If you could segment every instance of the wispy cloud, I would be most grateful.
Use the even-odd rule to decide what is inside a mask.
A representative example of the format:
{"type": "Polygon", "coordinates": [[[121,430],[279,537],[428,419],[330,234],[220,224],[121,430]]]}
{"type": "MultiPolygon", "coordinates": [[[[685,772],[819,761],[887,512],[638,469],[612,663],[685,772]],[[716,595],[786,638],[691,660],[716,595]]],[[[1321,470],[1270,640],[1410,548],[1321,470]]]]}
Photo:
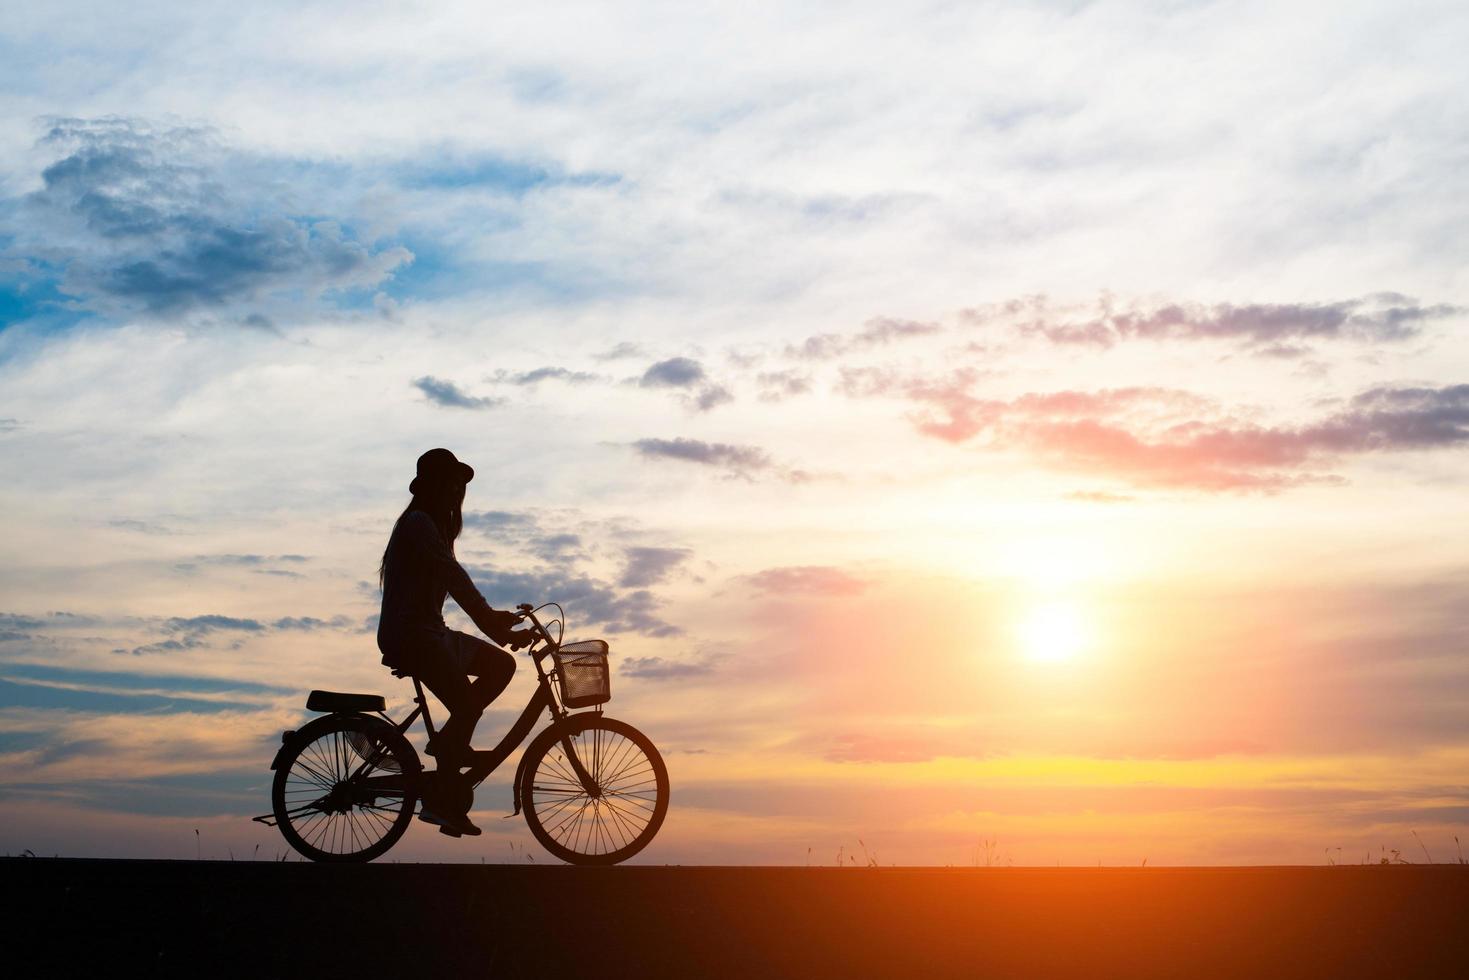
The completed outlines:
{"type": "Polygon", "coordinates": [[[503,398],[469,396],[451,381],[430,376],[424,376],[413,380],[412,385],[420,390],[429,401],[442,407],[474,410],[492,408],[503,404],[503,398]]]}
{"type": "Polygon", "coordinates": [[[786,353],[788,357],[812,360],[829,360],[857,351],[888,344],[894,341],[937,334],[943,329],[939,324],[883,317],[878,317],[868,321],[860,331],[847,334],[830,333],[810,336],[800,344],[787,346],[786,353]]]}
{"type": "Polygon", "coordinates": [[[693,661],[675,660],[656,656],[620,658],[617,662],[617,670],[618,674],[645,680],[663,681],[705,677],[715,672],[713,665],[706,660],[693,661]]]}
{"type": "Polygon", "coordinates": [[[804,471],[792,470],[777,465],[766,451],[754,446],[714,443],[682,437],[671,439],[647,438],[635,441],[632,445],[641,456],[651,459],[663,459],[689,463],[721,470],[729,477],[749,480],[759,475],[768,474],[793,482],[802,482],[810,478],[804,471]]]}
{"type": "Polygon", "coordinates": [[[34,261],[37,268],[54,270],[60,291],[95,310],[138,311],[165,317],[244,304],[291,292],[315,296],[327,290],[374,287],[413,257],[402,245],[377,248],[357,238],[338,221],[292,212],[263,185],[259,196],[241,194],[249,167],[240,167],[213,133],[198,127],[159,128],[133,119],[56,119],[42,145],[61,154],[41,172],[42,188],[25,198],[8,254],[34,261]]]}
{"type": "Polygon", "coordinates": [[[1171,389],[1140,388],[1031,394],[1008,400],[983,399],[971,394],[972,379],[961,374],[946,382],[910,384],[906,396],[926,408],[914,418],[921,433],[957,444],[981,437],[1001,446],[1026,449],[1065,468],[1115,477],[1134,484],[1212,490],[1274,490],[1305,482],[1340,482],[1321,468],[1343,458],[1374,453],[1453,449],[1469,444],[1469,385],[1441,387],[1382,386],[1360,393],[1341,409],[1305,425],[1263,425],[1240,422],[1216,411],[1199,418],[1209,403],[1195,395],[1171,389]]]}
{"type": "Polygon", "coordinates": [[[802,372],[786,370],[788,371],[760,372],[755,380],[760,387],[759,398],[763,401],[777,402],[790,398],[811,393],[813,389],[813,380],[810,375],[802,372]]]}
{"type": "Polygon", "coordinates": [[[693,554],[689,549],[641,546],[626,548],[624,567],[618,583],[623,587],[639,588],[654,585],[662,581],[693,554]]]}
{"type": "Polygon", "coordinates": [[[684,632],[681,628],[662,619],[658,612],[660,600],[646,589],[620,590],[589,576],[560,569],[533,571],[511,571],[489,566],[470,565],[469,570],[476,584],[491,604],[501,608],[509,608],[521,602],[560,601],[574,618],[571,628],[575,631],[585,624],[597,626],[610,633],[637,633],[654,637],[676,636],[684,632]]]}
{"type": "Polygon", "coordinates": [[[575,371],[564,367],[548,366],[521,372],[497,371],[490,380],[494,383],[507,384],[519,386],[534,386],[546,381],[552,380],[574,385],[582,385],[604,380],[601,376],[587,372],[575,371]]]}
{"type": "Polygon", "coordinates": [[[1040,337],[1054,344],[1110,347],[1128,340],[1173,341],[1229,340],[1257,349],[1266,356],[1297,356],[1305,350],[1291,343],[1318,341],[1351,341],[1361,343],[1397,343],[1417,337],[1428,324],[1469,313],[1466,308],[1446,303],[1426,304],[1399,293],[1382,293],[1354,299],[1317,303],[1168,303],[1153,305],[1134,304],[1120,308],[1109,298],[1089,310],[1052,305],[1046,297],[1038,296],[962,311],[961,319],[974,326],[1007,325],[1024,335],[1040,337]]]}

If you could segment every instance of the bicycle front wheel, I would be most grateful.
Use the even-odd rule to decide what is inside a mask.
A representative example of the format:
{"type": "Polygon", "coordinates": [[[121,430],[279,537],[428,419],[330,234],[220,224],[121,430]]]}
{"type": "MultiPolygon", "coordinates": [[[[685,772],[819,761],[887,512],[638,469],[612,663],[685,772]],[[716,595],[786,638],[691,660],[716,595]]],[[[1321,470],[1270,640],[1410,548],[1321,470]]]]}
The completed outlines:
{"type": "Polygon", "coordinates": [[[596,714],[574,715],[566,723],[544,730],[528,748],[519,789],[522,808],[533,837],[555,857],[573,864],[612,865],[634,856],[653,839],[665,818],[669,800],[669,781],[665,764],[652,742],[632,725],[596,714]],[[590,788],[581,782],[567,753],[570,746],[593,784],[590,788]]]}
{"type": "Polygon", "coordinates": [[[278,763],[272,787],[272,806],[281,834],[298,853],[317,862],[366,862],[382,855],[402,837],[413,817],[418,797],[421,765],[415,750],[395,728],[375,719],[358,715],[329,715],[303,728],[278,763]]]}

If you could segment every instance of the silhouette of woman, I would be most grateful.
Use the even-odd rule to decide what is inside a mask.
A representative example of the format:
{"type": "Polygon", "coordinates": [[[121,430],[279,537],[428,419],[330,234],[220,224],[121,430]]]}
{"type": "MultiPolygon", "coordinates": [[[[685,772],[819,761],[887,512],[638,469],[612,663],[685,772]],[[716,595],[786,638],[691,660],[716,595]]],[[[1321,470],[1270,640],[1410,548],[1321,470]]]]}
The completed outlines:
{"type": "MultiPolygon", "coordinates": [[[[383,664],[417,676],[451,712],[427,750],[438,759],[440,771],[453,771],[469,764],[470,738],[485,708],[506,688],[516,668],[513,656],[493,644],[447,627],[441,614],[446,595],[452,596],[477,627],[497,643],[516,648],[528,642],[510,631],[519,620],[516,614],[491,608],[456,559],[452,545],[462,529],[462,503],[474,471],[446,449],[436,447],[417,460],[417,475],[408,488],[413,497],[394,525],[380,568],[382,604],[377,636],[383,664]]],[[[425,810],[425,820],[450,825],[461,833],[479,834],[465,813],[446,813],[438,806],[425,810]]]]}

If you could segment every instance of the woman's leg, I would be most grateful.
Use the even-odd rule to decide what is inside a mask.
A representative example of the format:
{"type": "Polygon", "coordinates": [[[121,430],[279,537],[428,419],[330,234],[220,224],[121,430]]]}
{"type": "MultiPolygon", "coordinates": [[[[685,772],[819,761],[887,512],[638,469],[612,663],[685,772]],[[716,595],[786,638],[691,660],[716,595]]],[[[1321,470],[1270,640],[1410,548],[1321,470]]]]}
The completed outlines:
{"type": "Polygon", "coordinates": [[[420,660],[419,677],[450,711],[450,716],[438,734],[435,754],[442,761],[448,754],[462,756],[468,752],[473,731],[485,709],[508,685],[515,668],[513,655],[477,638],[457,631],[449,631],[420,660]],[[472,683],[468,680],[471,673],[479,678],[472,683]]]}

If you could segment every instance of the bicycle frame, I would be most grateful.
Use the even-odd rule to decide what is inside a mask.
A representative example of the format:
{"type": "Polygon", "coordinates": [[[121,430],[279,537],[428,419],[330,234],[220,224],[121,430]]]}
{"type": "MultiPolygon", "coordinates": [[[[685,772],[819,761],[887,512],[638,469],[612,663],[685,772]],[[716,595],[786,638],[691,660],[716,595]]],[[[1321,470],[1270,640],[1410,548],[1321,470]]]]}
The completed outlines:
{"type": "MultiPolygon", "coordinates": [[[[548,713],[553,726],[565,721],[571,714],[559,703],[551,683],[551,675],[544,670],[542,660],[560,646],[536,618],[533,610],[523,610],[545,645],[529,651],[537,673],[537,687],[522,712],[498,744],[490,750],[473,750],[471,757],[474,761],[466,773],[455,773],[475,788],[492,773],[523,743],[534,727],[542,709],[548,713]]],[[[421,714],[431,739],[435,733],[421,682],[416,675],[409,675],[414,682],[417,706],[402,722],[395,722],[384,713],[382,717],[401,733],[405,732],[421,714]]],[[[577,777],[590,795],[598,795],[596,783],[583,767],[571,741],[563,738],[563,747],[577,777]]],[[[512,787],[515,814],[520,812],[518,772],[512,787]]],[[[366,783],[389,782],[397,777],[368,777],[366,783]]],[[[363,770],[371,763],[364,763],[363,770]]]]}

